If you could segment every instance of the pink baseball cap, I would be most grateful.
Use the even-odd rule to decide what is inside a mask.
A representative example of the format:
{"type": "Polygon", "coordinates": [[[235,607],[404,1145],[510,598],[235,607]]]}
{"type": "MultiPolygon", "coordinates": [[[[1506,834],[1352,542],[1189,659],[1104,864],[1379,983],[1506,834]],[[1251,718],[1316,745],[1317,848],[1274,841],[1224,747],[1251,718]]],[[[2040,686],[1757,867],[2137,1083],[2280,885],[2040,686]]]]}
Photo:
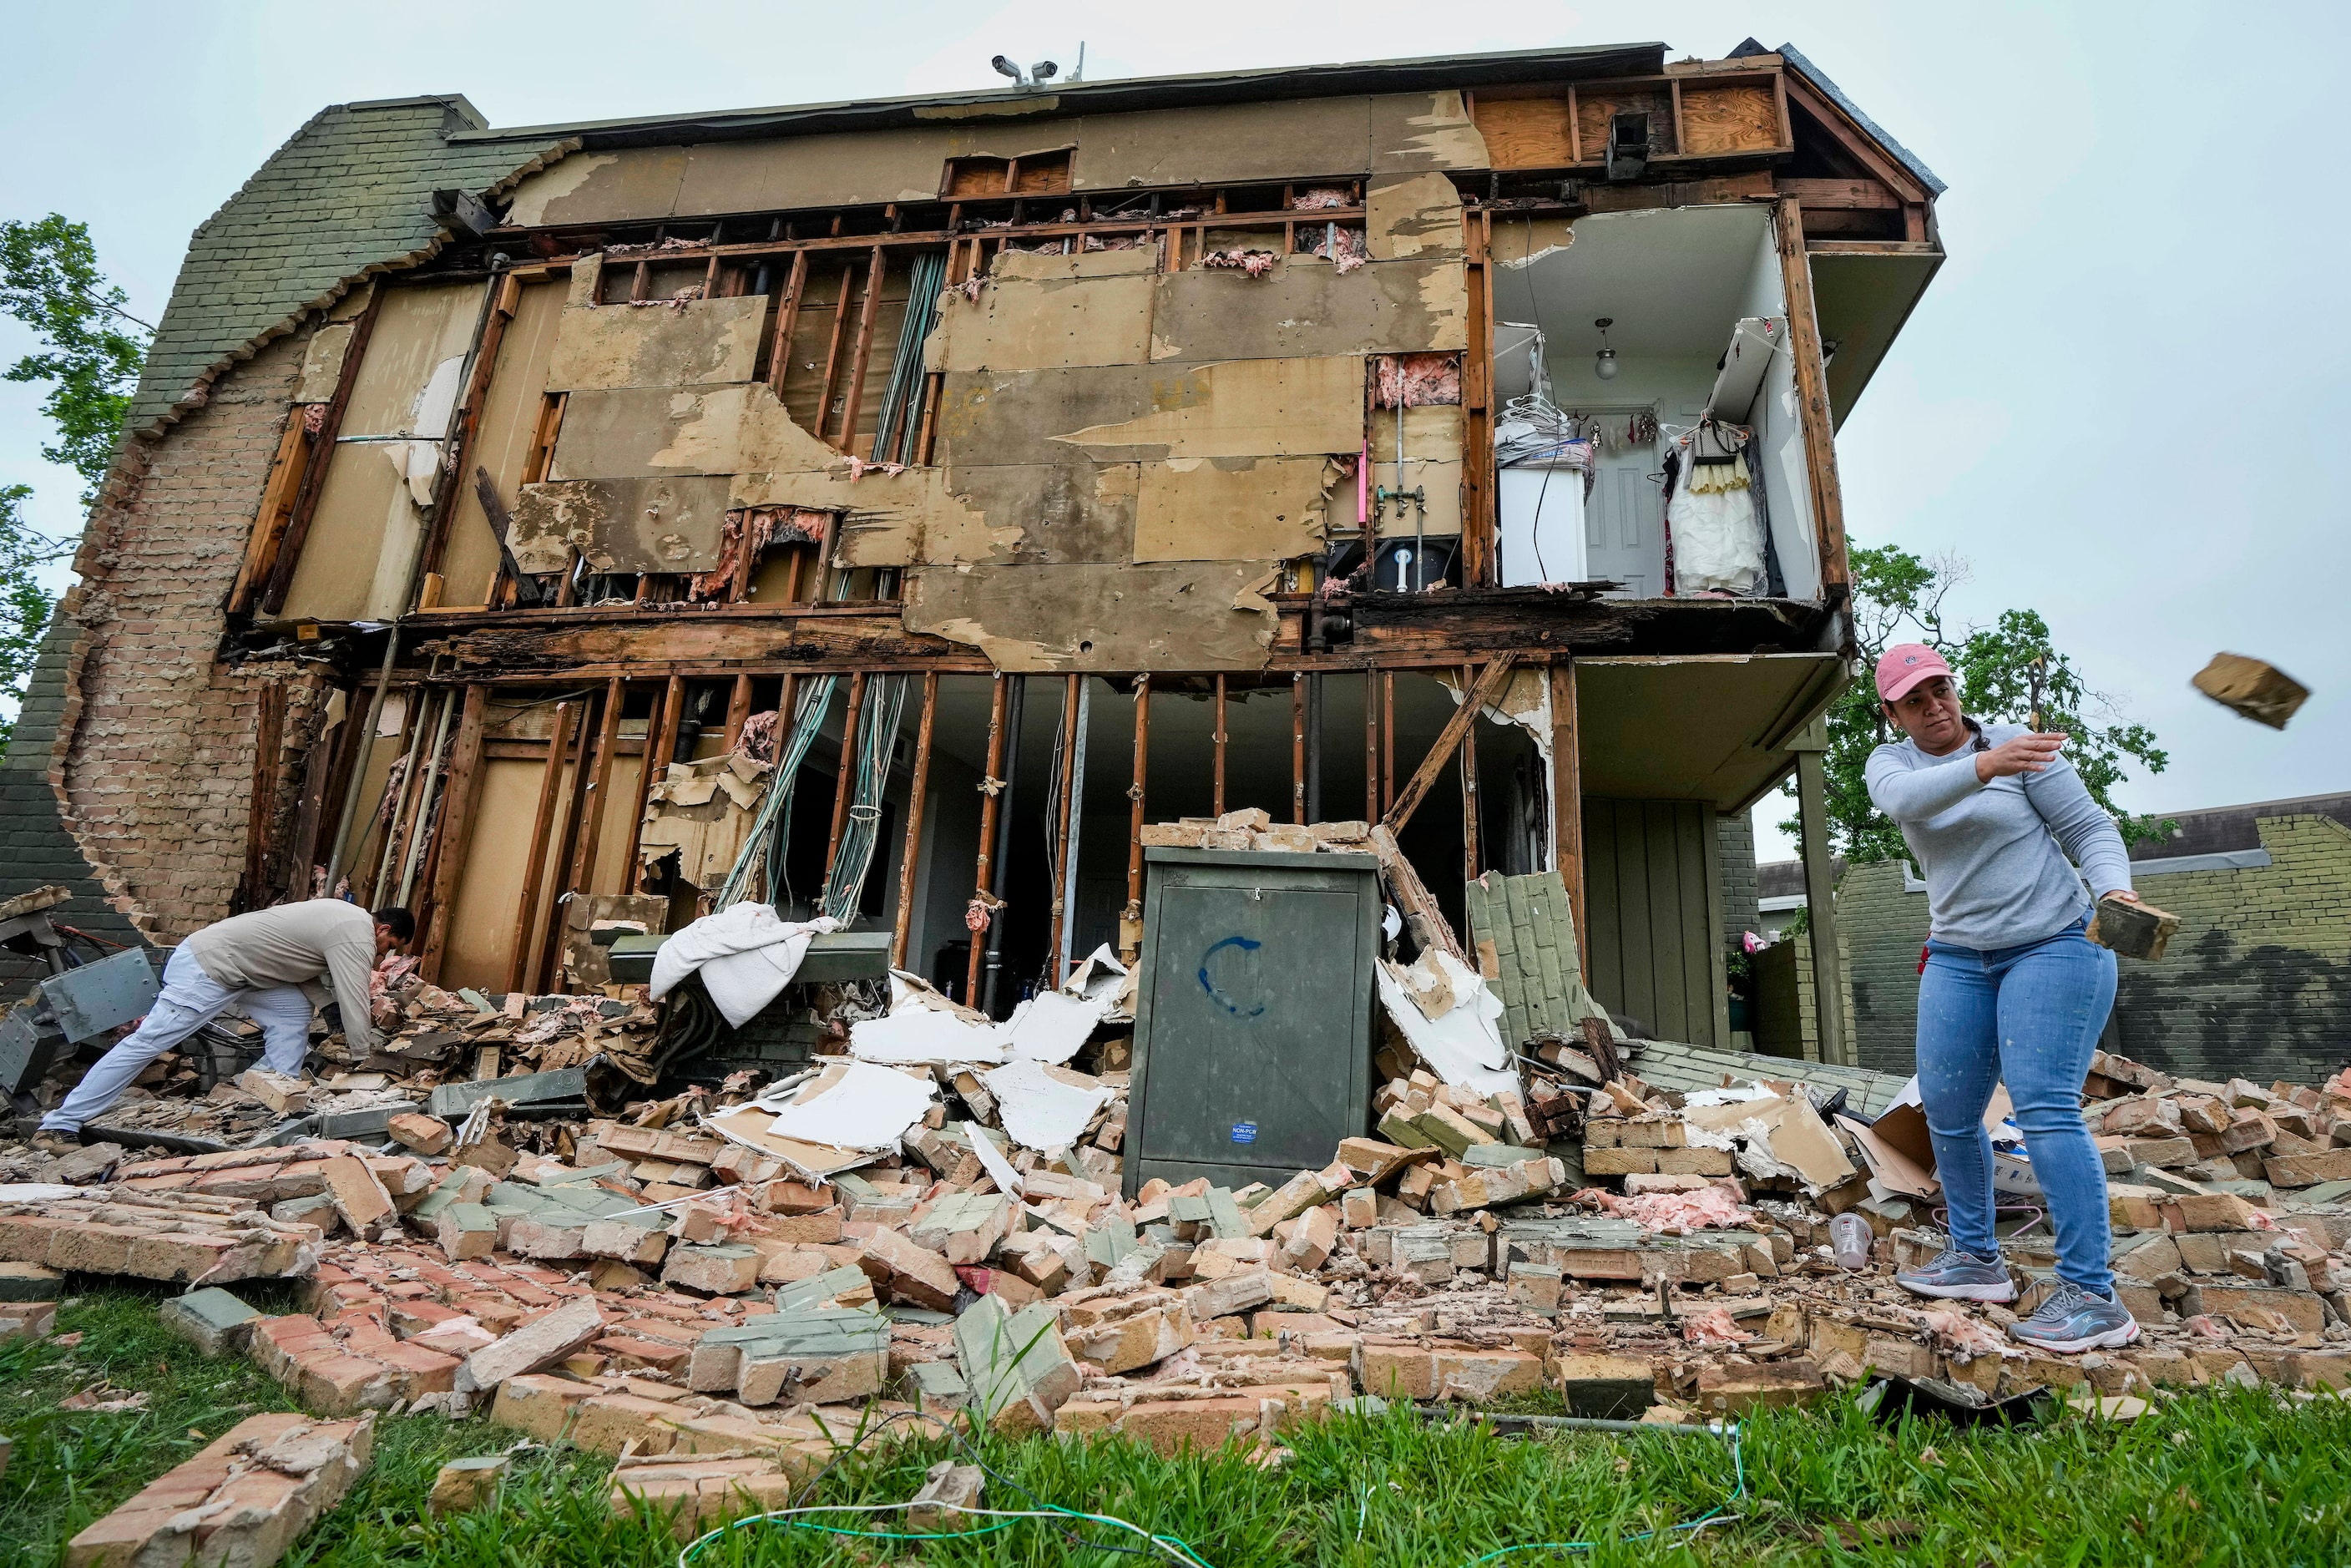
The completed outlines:
{"type": "Polygon", "coordinates": [[[1878,661],[1875,671],[1877,689],[1883,702],[1895,703],[1923,681],[1935,676],[1951,677],[1952,672],[1943,657],[1931,648],[1916,643],[1890,646],[1878,661]]]}

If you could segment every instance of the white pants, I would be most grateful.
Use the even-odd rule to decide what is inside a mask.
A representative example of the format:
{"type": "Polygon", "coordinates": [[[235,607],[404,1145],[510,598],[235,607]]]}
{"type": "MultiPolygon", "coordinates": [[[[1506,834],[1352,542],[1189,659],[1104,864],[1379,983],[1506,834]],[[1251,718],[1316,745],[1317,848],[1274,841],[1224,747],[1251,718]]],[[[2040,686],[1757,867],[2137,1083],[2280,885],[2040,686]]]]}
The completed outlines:
{"type": "Polygon", "coordinates": [[[42,1119],[40,1130],[73,1135],[87,1122],[115,1103],[141,1071],[232,1004],[251,1017],[265,1030],[265,1061],[271,1070],[291,1077],[299,1073],[307,1057],[313,1007],[304,990],[291,986],[231,990],[209,977],[186,946],[175,947],[165,967],[159,995],[137,1030],[108,1051],[57,1108],[42,1119]]]}

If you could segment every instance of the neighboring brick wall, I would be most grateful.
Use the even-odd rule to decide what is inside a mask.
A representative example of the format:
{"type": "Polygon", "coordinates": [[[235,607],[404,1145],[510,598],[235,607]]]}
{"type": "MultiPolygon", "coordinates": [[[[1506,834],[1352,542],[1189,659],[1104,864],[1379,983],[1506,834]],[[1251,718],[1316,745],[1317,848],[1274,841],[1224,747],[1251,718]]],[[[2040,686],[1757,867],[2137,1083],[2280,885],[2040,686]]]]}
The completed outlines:
{"type": "Polygon", "coordinates": [[[1904,865],[1897,861],[1850,865],[1838,884],[1836,902],[1841,939],[1846,946],[1861,1065],[1877,1071],[1907,1074],[1914,1071],[1918,954],[1928,935],[1929,916],[1925,894],[1904,893],[1904,865]]]}
{"type": "MultiPolygon", "coordinates": [[[[2223,1080],[2315,1082],[2351,1061],[2351,831],[2322,816],[2262,818],[2257,824],[2270,866],[2137,875],[2135,884],[2147,901],[2181,916],[2184,925],[2162,961],[2122,960],[2116,1016],[2121,1051],[2178,1074],[2223,1080]]],[[[1860,1010],[1862,1065],[1890,1071],[1909,1071],[1915,1060],[1917,959],[1929,923],[1924,894],[1904,894],[1899,862],[1853,867],[1839,888],[1839,916],[1851,948],[1853,986],[1860,1010]]]]}
{"type": "MultiPolygon", "coordinates": [[[[71,663],[63,712],[73,739],[60,768],[67,822],[115,904],[152,940],[171,941],[226,915],[244,866],[260,684],[292,673],[287,664],[216,665],[214,657],[224,625],[221,607],[235,577],[287,414],[301,358],[301,342],[284,339],[214,384],[213,396],[159,441],[133,447],[92,519],[77,563],[85,579],[73,620],[84,632],[71,663]]],[[[289,695],[286,731],[299,754],[316,727],[318,677],[308,676],[289,695]]]]}
{"type": "Polygon", "coordinates": [[[1743,934],[1756,928],[1759,915],[1757,867],[1751,818],[1742,813],[1717,817],[1718,851],[1723,899],[1721,939],[1728,950],[1736,950],[1743,934]]]}

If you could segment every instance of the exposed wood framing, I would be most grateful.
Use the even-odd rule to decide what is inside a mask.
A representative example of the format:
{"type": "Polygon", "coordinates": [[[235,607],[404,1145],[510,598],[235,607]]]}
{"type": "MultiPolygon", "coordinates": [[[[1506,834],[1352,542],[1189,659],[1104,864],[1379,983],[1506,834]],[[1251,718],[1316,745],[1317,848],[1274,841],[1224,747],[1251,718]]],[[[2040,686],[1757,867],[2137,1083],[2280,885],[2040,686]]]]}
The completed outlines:
{"type": "Polygon", "coordinates": [[[1120,946],[1125,961],[1131,964],[1139,956],[1144,876],[1144,849],[1142,837],[1146,813],[1146,788],[1152,677],[1147,674],[1134,678],[1133,779],[1129,792],[1131,800],[1130,836],[1127,882],[1128,900],[1121,916],[1120,946]]]}
{"type": "Polygon", "coordinates": [[[1586,918],[1580,749],[1576,672],[1572,662],[1561,659],[1550,666],[1552,725],[1553,858],[1570,902],[1582,972],[1588,980],[1590,970],[1590,929],[1586,918]]]}
{"type": "Polygon", "coordinates": [[[1480,709],[1497,699],[1507,683],[1517,655],[1505,653],[1489,662],[1474,686],[1466,686],[1462,700],[1428,752],[1383,818],[1383,825],[1394,833],[1400,833],[1457,748],[1461,746],[1480,709]]]}
{"type": "Polygon", "coordinates": [[[938,703],[938,674],[935,672],[925,672],[923,692],[923,711],[917,733],[903,844],[891,962],[893,967],[905,967],[909,942],[933,736],[938,703]]]}
{"type": "Polygon", "coordinates": [[[260,606],[265,614],[275,615],[281,610],[290,588],[333,455],[333,449],[378,318],[386,290],[379,286],[356,321],[345,351],[334,394],[327,405],[301,482],[269,570],[260,606]]]}
{"type": "MultiPolygon", "coordinates": [[[[1010,677],[998,672],[993,680],[986,770],[981,785],[983,796],[980,831],[976,867],[974,904],[993,922],[994,912],[987,906],[992,886],[993,850],[1001,782],[999,777],[1006,738],[1006,718],[1010,677]]],[[[961,999],[968,1006],[977,1006],[983,957],[982,931],[972,931],[965,997],[961,999]]]]}
{"type": "Polygon", "coordinates": [[[674,732],[682,712],[683,680],[673,674],[656,699],[648,716],[646,736],[639,774],[633,810],[629,820],[627,849],[622,866],[622,886],[624,891],[638,892],[642,882],[642,868],[639,862],[642,828],[650,789],[666,772],[674,746],[674,732]]]}
{"type": "Polygon", "coordinates": [[[845,399],[840,445],[846,451],[855,443],[857,422],[862,407],[882,293],[886,277],[887,252],[877,245],[872,250],[851,367],[851,378],[845,399]]]}
{"type": "Polygon", "coordinates": [[[1291,711],[1292,728],[1291,746],[1291,821],[1295,825],[1307,822],[1307,770],[1306,674],[1300,673],[1291,676],[1292,697],[1291,711]]]}
{"type": "Polygon", "coordinates": [[[739,674],[736,678],[727,710],[723,751],[730,753],[737,748],[749,716],[752,697],[752,676],[739,674]]]}
{"type": "Polygon", "coordinates": [[[1462,581],[1466,586],[1481,587],[1490,584],[1495,503],[1492,388],[1493,288],[1490,256],[1491,212],[1480,209],[1466,213],[1468,252],[1468,349],[1464,357],[1464,482],[1467,492],[1462,534],[1462,581]]]}
{"type": "Polygon", "coordinates": [[[549,741],[529,842],[530,847],[511,944],[507,988],[510,991],[524,989],[535,958],[540,891],[544,881],[559,782],[563,773],[576,704],[568,700],[557,704],[552,734],[549,741]]]}
{"type": "Polygon", "coordinates": [[[291,515],[313,462],[313,448],[307,428],[308,404],[297,404],[291,409],[265,488],[243,565],[227,602],[227,612],[233,615],[249,612],[255,596],[269,578],[291,515]]]}
{"type": "Polygon", "coordinates": [[[1792,198],[1783,198],[1776,204],[1775,229],[1791,327],[1791,349],[1795,367],[1809,483],[1812,494],[1824,600],[1842,601],[1849,592],[1850,572],[1834,440],[1834,422],[1828,398],[1808,257],[1805,250],[1801,205],[1792,198]]]}
{"type": "Polygon", "coordinates": [[[1381,746],[1379,768],[1380,790],[1378,802],[1372,811],[1372,820],[1380,820],[1393,808],[1395,798],[1395,672],[1380,671],[1379,675],[1381,718],[1381,746]]]}
{"type": "Polygon", "coordinates": [[[429,575],[438,575],[452,518],[457,508],[453,503],[457,478],[469,470],[486,398],[506,331],[517,310],[521,289],[521,280],[510,275],[501,280],[493,296],[474,351],[474,358],[458,412],[451,457],[436,482],[434,512],[423,550],[423,570],[429,575]]]}
{"type": "Polygon", "coordinates": [[[1380,791],[1379,741],[1378,676],[1367,671],[1364,677],[1364,711],[1365,821],[1377,821],[1381,814],[1380,791]]]}
{"type": "Polygon", "coordinates": [[[569,886],[583,894],[593,890],[596,866],[611,790],[612,768],[619,743],[618,732],[627,688],[620,677],[610,679],[604,697],[592,779],[588,787],[585,821],[569,886]]]}
{"type": "Polygon", "coordinates": [[[477,683],[466,685],[448,783],[444,791],[440,820],[446,829],[438,835],[431,883],[431,906],[420,971],[428,983],[437,984],[447,936],[450,907],[471,837],[488,686],[477,683]]]}
{"type": "Polygon", "coordinates": [[[1062,977],[1058,965],[1065,923],[1072,913],[1066,908],[1066,894],[1069,885],[1068,849],[1075,784],[1078,714],[1083,676],[1074,674],[1065,677],[1059,749],[1060,760],[1057,797],[1059,802],[1051,857],[1053,874],[1048,952],[1055,963],[1055,981],[1058,985],[1062,977]]]}
{"type": "Polygon", "coordinates": [[[1221,673],[1215,675],[1215,713],[1213,735],[1213,814],[1221,818],[1227,810],[1228,695],[1227,675],[1221,673]]]}
{"type": "Polygon", "coordinates": [[[278,756],[281,749],[286,695],[283,683],[266,680],[258,687],[255,745],[252,768],[245,871],[236,894],[239,909],[260,907],[269,898],[270,830],[275,813],[278,756]]]}
{"type": "Polygon", "coordinates": [[[790,361],[790,345],[809,274],[810,252],[803,250],[793,254],[783,297],[778,302],[768,364],[768,386],[779,401],[790,361]]]}
{"type": "Polygon", "coordinates": [[[862,670],[852,674],[836,774],[836,782],[825,859],[825,886],[829,888],[839,854],[855,787],[855,755],[868,678],[862,670]]]}
{"type": "MultiPolygon", "coordinates": [[[[1480,841],[1481,812],[1478,787],[1476,734],[1474,721],[1465,730],[1459,749],[1460,780],[1466,880],[1476,881],[1481,871],[1480,841]]],[[[1461,675],[1464,693],[1473,690],[1474,666],[1463,665],[1461,675]]]]}
{"type": "MultiPolygon", "coordinates": [[[[570,755],[570,764],[556,825],[557,834],[553,857],[558,871],[549,913],[538,922],[538,930],[559,925],[564,896],[579,888],[574,869],[574,853],[579,844],[582,817],[588,807],[594,728],[590,716],[596,711],[589,700],[584,701],[570,755]]],[[[539,945],[534,936],[534,964],[526,976],[526,990],[540,991],[550,988],[542,977],[551,967],[556,955],[550,950],[555,944],[539,945]]]]}

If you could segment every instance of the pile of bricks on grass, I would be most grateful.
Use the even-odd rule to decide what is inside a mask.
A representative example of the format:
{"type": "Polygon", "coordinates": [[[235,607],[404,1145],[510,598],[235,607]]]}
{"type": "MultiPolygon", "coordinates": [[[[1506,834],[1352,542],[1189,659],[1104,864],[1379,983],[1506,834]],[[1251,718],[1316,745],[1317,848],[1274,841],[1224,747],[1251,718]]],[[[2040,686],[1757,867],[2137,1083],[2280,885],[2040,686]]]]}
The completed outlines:
{"type": "Polygon", "coordinates": [[[308,1529],[345,1497],[371,1462],[374,1417],[316,1423],[302,1414],[252,1415],[70,1539],[65,1552],[66,1568],[139,1568],[169,1563],[235,1564],[236,1568],[270,1568],[308,1529]]]}

